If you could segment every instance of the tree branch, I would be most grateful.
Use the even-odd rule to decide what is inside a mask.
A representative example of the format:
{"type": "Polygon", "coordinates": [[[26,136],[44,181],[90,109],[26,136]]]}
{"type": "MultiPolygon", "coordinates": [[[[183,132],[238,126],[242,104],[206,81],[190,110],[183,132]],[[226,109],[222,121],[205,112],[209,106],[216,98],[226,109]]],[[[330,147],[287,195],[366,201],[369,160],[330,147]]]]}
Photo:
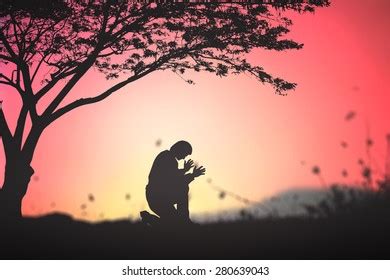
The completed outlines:
{"type": "Polygon", "coordinates": [[[2,31],[0,31],[0,39],[4,45],[8,52],[12,58],[17,59],[17,57],[15,53],[12,49],[12,48],[4,35],[2,31]]]}
{"type": "Polygon", "coordinates": [[[185,47],[177,50],[173,53],[169,53],[165,55],[160,57],[159,59],[148,65],[144,66],[144,69],[148,69],[141,72],[137,73],[125,80],[111,87],[102,93],[94,97],[86,98],[82,98],[68,104],[61,108],[56,111],[49,117],[46,125],[48,125],[65,114],[71,111],[76,108],[86,105],[96,103],[105,99],[118,90],[122,88],[128,84],[137,80],[149,74],[154,71],[158,70],[159,68],[170,60],[174,58],[181,57],[183,53],[193,51],[185,47]]]}
{"type": "Polygon", "coordinates": [[[161,64],[156,64],[155,66],[151,67],[147,70],[139,74],[134,75],[127,79],[113,86],[102,93],[94,97],[86,98],[82,98],[75,101],[59,109],[52,114],[50,118],[49,123],[51,123],[65,114],[79,107],[90,104],[96,103],[105,99],[118,90],[122,88],[128,84],[137,80],[149,74],[157,69],[161,64]]]}
{"type": "Polygon", "coordinates": [[[0,54],[0,59],[2,59],[6,61],[15,63],[15,60],[13,58],[0,54]]]}
{"type": "Polygon", "coordinates": [[[31,162],[34,152],[36,146],[38,142],[39,138],[43,131],[44,131],[45,127],[40,124],[33,124],[25,142],[21,150],[27,162],[31,162]]]}
{"type": "Polygon", "coordinates": [[[93,64],[96,59],[98,52],[99,51],[94,51],[88,58],[75,69],[75,74],[54,99],[49,105],[46,109],[43,114],[44,117],[48,117],[49,115],[53,113],[53,112],[63,100],[66,96],[76,84],[84,75],[89,69],[93,64]]]}
{"type": "Polygon", "coordinates": [[[12,140],[12,135],[9,128],[5,117],[3,111],[2,107],[1,109],[2,104],[0,104],[0,137],[2,137],[2,139],[6,155],[9,152],[12,146],[13,138],[12,140]]]}
{"type": "Polygon", "coordinates": [[[22,94],[23,90],[21,89],[20,85],[15,83],[8,77],[1,73],[0,74],[0,78],[2,78],[6,81],[0,81],[0,83],[8,85],[13,87],[20,93],[18,94],[22,94]]]}
{"type": "MultiPolygon", "coordinates": [[[[45,34],[48,30],[52,29],[56,28],[54,27],[60,22],[55,22],[54,24],[50,25],[46,28],[44,28],[38,32],[36,38],[29,44],[32,46],[34,46],[41,36],[45,34]]],[[[47,63],[48,63],[52,54],[49,55],[49,53],[47,54],[42,54],[42,57],[37,66],[35,70],[31,79],[31,83],[32,83],[42,63],[45,62],[45,58],[49,57],[47,61],[47,63]]],[[[65,19],[61,27],[54,31],[51,36],[54,38],[56,34],[58,34],[65,27],[68,20],[69,19],[65,19]]],[[[53,45],[54,41],[53,39],[50,44],[49,50],[50,49],[51,49],[53,45]]]]}
{"type": "MultiPolygon", "coordinates": [[[[1,132],[4,128],[5,132],[5,135],[3,135],[3,141],[8,137],[12,139],[9,141],[16,141],[16,147],[21,148],[22,138],[23,140],[23,134],[29,106],[28,101],[23,93],[23,90],[21,89],[19,84],[17,84],[13,83],[11,79],[0,73],[0,77],[6,79],[6,82],[4,82],[0,81],[0,83],[6,84],[11,86],[15,88],[19,93],[22,99],[23,103],[23,105],[18,118],[17,124],[13,138],[5,119],[2,109],[0,109],[1,112],[0,112],[3,116],[3,120],[1,120],[1,115],[0,118],[0,122],[2,122],[2,124],[0,124],[1,132]]],[[[34,104],[33,110],[36,114],[35,106],[34,104]]]]}
{"type": "Polygon", "coordinates": [[[29,69],[27,65],[23,62],[22,64],[21,62],[20,69],[22,74],[23,82],[25,90],[25,94],[23,97],[23,103],[25,103],[26,104],[31,116],[32,121],[35,122],[38,117],[36,109],[36,104],[33,92],[30,75],[29,69]]]}
{"type": "MultiPolygon", "coordinates": [[[[13,30],[14,34],[13,35],[15,39],[16,43],[17,48],[18,47],[19,52],[19,56],[22,60],[23,56],[23,49],[21,41],[18,39],[18,35],[17,32],[16,27],[18,27],[20,31],[21,34],[22,32],[22,30],[20,26],[17,22],[15,18],[11,12],[10,15],[10,16],[12,20],[13,26],[13,30]]],[[[22,40],[24,41],[23,38],[22,40]]]]}
{"type": "Polygon", "coordinates": [[[20,149],[22,148],[22,143],[26,120],[27,119],[28,109],[26,105],[24,104],[21,109],[17,123],[16,129],[15,130],[14,137],[13,137],[17,148],[20,149]]]}
{"type": "Polygon", "coordinates": [[[76,69],[73,69],[67,72],[62,72],[57,75],[56,75],[42,88],[35,94],[35,98],[37,102],[38,101],[48,92],[57,84],[60,80],[65,78],[76,73],[76,69]]]}
{"type": "Polygon", "coordinates": [[[42,55],[42,57],[38,63],[38,64],[35,69],[31,78],[31,82],[32,84],[37,74],[39,69],[47,56],[48,55],[42,55]]]}
{"type": "Polygon", "coordinates": [[[98,40],[97,44],[93,50],[82,63],[79,64],[74,70],[75,74],[54,99],[49,105],[44,112],[43,115],[44,118],[48,118],[50,116],[63,100],[65,97],[76,84],[84,75],[94,63],[99,54],[102,50],[105,43],[104,37],[109,15],[107,10],[104,10],[104,16],[102,25],[99,32],[97,36],[98,40]]]}

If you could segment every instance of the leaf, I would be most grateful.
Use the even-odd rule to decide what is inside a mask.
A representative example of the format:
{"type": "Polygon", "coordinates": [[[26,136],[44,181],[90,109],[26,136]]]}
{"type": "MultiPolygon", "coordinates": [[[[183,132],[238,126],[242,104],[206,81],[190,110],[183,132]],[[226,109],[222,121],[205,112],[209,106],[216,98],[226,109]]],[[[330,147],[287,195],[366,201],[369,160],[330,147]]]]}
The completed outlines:
{"type": "Polygon", "coordinates": [[[316,175],[320,174],[320,168],[317,166],[313,166],[312,171],[312,173],[316,175]]]}
{"type": "Polygon", "coordinates": [[[345,117],[345,120],[348,121],[349,121],[355,118],[356,114],[356,112],[352,111],[351,111],[347,113],[345,117]]]}
{"type": "Polygon", "coordinates": [[[88,199],[90,202],[94,202],[95,200],[95,198],[93,194],[89,194],[88,197],[88,199]]]}

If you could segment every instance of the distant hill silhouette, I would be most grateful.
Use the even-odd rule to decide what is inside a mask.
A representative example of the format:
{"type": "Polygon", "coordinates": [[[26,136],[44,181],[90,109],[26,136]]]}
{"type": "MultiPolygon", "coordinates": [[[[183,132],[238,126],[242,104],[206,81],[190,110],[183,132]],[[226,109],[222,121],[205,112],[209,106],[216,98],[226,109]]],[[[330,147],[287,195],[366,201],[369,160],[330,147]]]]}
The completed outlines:
{"type": "Polygon", "coordinates": [[[307,204],[317,204],[322,200],[326,198],[330,193],[330,189],[321,189],[309,187],[305,187],[303,188],[296,188],[285,191],[257,203],[244,208],[239,208],[228,210],[211,213],[203,213],[194,215],[194,219],[199,222],[204,222],[231,221],[238,220],[243,218],[243,211],[253,218],[280,217],[293,217],[306,216],[308,213],[304,206],[307,204]]]}

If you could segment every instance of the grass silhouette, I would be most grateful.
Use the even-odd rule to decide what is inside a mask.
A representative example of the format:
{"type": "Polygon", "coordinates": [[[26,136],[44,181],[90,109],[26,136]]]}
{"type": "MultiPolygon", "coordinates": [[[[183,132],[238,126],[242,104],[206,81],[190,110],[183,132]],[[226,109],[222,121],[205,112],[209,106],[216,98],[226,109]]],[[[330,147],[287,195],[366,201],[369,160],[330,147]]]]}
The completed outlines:
{"type": "MultiPolygon", "coordinates": [[[[326,198],[315,205],[308,204],[304,205],[309,215],[313,217],[343,217],[347,216],[352,218],[366,216],[387,218],[390,214],[390,177],[389,170],[384,173],[380,171],[377,165],[375,170],[371,167],[371,162],[377,162],[371,155],[371,149],[375,142],[368,136],[365,142],[367,157],[367,162],[360,158],[357,162],[361,169],[360,173],[362,180],[360,185],[352,186],[338,184],[334,184],[330,187],[330,191],[326,198]],[[374,174],[381,174],[374,184],[374,174]]],[[[319,177],[320,174],[320,168],[314,165],[312,172],[319,177]]],[[[347,169],[343,169],[341,173],[343,177],[348,177],[348,173],[347,169]]],[[[390,151],[390,137],[387,135],[388,147],[390,151]]],[[[326,186],[324,179],[320,178],[321,182],[326,186]]],[[[386,161],[390,161],[389,157],[386,161]]],[[[352,115],[349,112],[348,116],[352,115]]]]}
{"type": "Polygon", "coordinates": [[[316,205],[309,205],[311,204],[304,205],[309,215],[315,217],[324,217],[322,218],[331,217],[360,217],[364,216],[377,217],[383,216],[383,218],[388,217],[390,213],[390,194],[388,188],[388,183],[385,183],[386,189],[375,190],[366,188],[361,188],[336,185],[331,186],[328,196],[316,205]]]}
{"type": "Polygon", "coordinates": [[[0,258],[5,259],[253,259],[376,259],[387,256],[390,246],[388,235],[390,227],[389,219],[383,215],[379,216],[355,216],[329,215],[325,217],[311,218],[255,219],[246,217],[239,221],[210,223],[187,228],[170,228],[152,229],[139,222],[132,222],[127,220],[93,223],[77,221],[66,215],[56,213],[38,218],[26,218],[2,228],[0,235],[0,258]]]}

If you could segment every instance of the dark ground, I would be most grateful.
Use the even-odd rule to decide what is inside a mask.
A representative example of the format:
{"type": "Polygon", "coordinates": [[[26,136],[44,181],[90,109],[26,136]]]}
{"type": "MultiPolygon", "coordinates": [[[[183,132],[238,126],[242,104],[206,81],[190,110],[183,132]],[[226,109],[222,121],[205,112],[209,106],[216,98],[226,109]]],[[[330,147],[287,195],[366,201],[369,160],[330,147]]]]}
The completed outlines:
{"type": "Polygon", "coordinates": [[[297,218],[220,223],[203,225],[186,229],[167,231],[152,229],[140,223],[132,223],[125,220],[92,224],[73,220],[65,215],[56,214],[38,218],[26,218],[16,223],[2,221],[0,233],[0,259],[7,259],[390,259],[390,217],[339,217],[315,219],[297,218]]]}

